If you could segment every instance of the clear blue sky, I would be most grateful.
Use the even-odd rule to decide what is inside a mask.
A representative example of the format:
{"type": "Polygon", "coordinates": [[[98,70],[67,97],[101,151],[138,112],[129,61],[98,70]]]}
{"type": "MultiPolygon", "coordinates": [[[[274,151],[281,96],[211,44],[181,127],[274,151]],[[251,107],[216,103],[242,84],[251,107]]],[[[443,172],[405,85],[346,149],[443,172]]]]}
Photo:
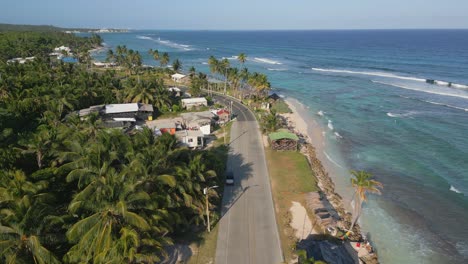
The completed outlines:
{"type": "Polygon", "coordinates": [[[31,24],[44,24],[68,27],[108,27],[142,29],[348,29],[441,28],[468,28],[468,0],[174,0],[55,0],[0,0],[0,23],[31,24]]]}

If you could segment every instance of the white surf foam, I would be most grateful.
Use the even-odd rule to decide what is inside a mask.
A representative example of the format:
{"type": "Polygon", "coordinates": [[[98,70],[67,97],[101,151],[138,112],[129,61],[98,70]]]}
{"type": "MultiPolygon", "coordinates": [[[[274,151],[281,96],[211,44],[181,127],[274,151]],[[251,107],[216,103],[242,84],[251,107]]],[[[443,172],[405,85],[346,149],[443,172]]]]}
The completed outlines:
{"type": "Polygon", "coordinates": [[[468,259],[468,243],[464,242],[457,242],[455,245],[456,248],[459,253],[465,257],[467,257],[468,259]]]}
{"type": "Polygon", "coordinates": [[[311,70],[322,72],[337,73],[342,74],[363,75],[381,77],[388,78],[392,78],[396,79],[413,81],[420,82],[425,82],[432,81],[435,85],[455,88],[458,89],[468,89],[468,85],[452,83],[450,82],[438,80],[430,80],[422,78],[398,75],[390,73],[383,72],[363,71],[357,71],[345,70],[335,69],[313,68],[311,70]]]}
{"type": "Polygon", "coordinates": [[[233,60],[237,60],[238,58],[238,56],[232,56],[230,57],[222,57],[222,59],[233,60]]]}
{"type": "Polygon", "coordinates": [[[277,61],[266,58],[255,57],[253,60],[257,62],[265,63],[270,64],[277,65],[281,65],[282,63],[277,61]]]}
{"type": "Polygon", "coordinates": [[[418,113],[417,111],[407,111],[409,112],[401,113],[393,113],[389,112],[388,111],[387,116],[392,117],[407,117],[412,116],[418,113]]]}
{"type": "Polygon", "coordinates": [[[377,81],[373,81],[371,82],[382,84],[391,86],[404,89],[422,92],[427,93],[440,95],[445,96],[456,97],[461,98],[468,99],[468,94],[464,93],[466,94],[457,93],[457,91],[456,90],[448,91],[444,91],[430,90],[402,85],[388,83],[384,82],[377,81]]]}
{"type": "Polygon", "coordinates": [[[267,68],[267,70],[272,71],[285,71],[288,69],[282,68],[277,68],[279,69],[275,68],[267,68]]]}
{"type": "Polygon", "coordinates": [[[165,46],[182,50],[188,51],[193,50],[190,45],[182,44],[174,42],[167,40],[161,40],[161,38],[157,38],[157,39],[147,36],[142,36],[138,35],[137,38],[146,40],[150,40],[158,43],[165,46]]]}
{"type": "Polygon", "coordinates": [[[446,107],[460,110],[465,111],[467,112],[468,110],[467,108],[459,107],[447,104],[430,101],[422,100],[421,101],[432,104],[437,105],[443,106],[446,107]]]}
{"type": "Polygon", "coordinates": [[[138,39],[153,40],[151,37],[145,36],[137,36],[138,39]]]}
{"type": "Polygon", "coordinates": [[[343,168],[342,166],[335,161],[324,151],[323,152],[324,154],[328,160],[337,166],[341,168],[343,168]]]}
{"type": "Polygon", "coordinates": [[[355,71],[346,70],[330,69],[317,68],[313,68],[311,69],[315,71],[326,72],[334,73],[353,74],[364,75],[381,77],[392,78],[415,81],[422,82],[426,82],[426,79],[411,77],[397,75],[389,73],[379,72],[375,72],[355,71]]]}
{"type": "Polygon", "coordinates": [[[462,192],[457,189],[452,185],[451,185],[449,190],[459,194],[462,194],[462,192]]]}
{"type": "Polygon", "coordinates": [[[324,116],[324,112],[321,110],[317,112],[317,116],[318,115],[323,117],[324,116]]]}
{"type": "Polygon", "coordinates": [[[422,102],[428,103],[430,104],[437,105],[454,109],[461,110],[467,112],[468,112],[468,108],[461,107],[447,104],[443,103],[426,100],[424,100],[417,98],[409,97],[400,95],[401,99],[402,98],[413,100],[416,100],[422,102]]]}
{"type": "Polygon", "coordinates": [[[337,132],[334,133],[334,134],[337,139],[339,139],[344,138],[337,132]]]}
{"type": "Polygon", "coordinates": [[[327,125],[330,130],[334,130],[334,128],[331,120],[328,120],[328,124],[327,125]]]}

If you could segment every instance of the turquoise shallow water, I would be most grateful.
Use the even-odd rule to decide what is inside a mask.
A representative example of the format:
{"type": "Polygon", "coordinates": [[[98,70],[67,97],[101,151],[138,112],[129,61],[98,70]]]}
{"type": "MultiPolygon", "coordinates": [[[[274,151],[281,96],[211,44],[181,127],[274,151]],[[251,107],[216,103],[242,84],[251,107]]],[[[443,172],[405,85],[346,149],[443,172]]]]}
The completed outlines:
{"type": "MultiPolygon", "coordinates": [[[[208,72],[206,63],[209,56],[228,57],[233,65],[237,64],[234,56],[244,51],[248,56],[246,66],[251,71],[259,71],[268,74],[277,92],[298,99],[308,114],[319,122],[326,133],[328,157],[346,169],[363,169],[371,172],[386,186],[382,196],[371,196],[370,201],[365,207],[361,222],[376,243],[382,263],[468,263],[468,152],[468,30],[412,30],[406,31],[142,31],[101,35],[109,48],[120,44],[141,51],[147,64],[156,64],[146,52],[151,48],[168,52],[173,59],[180,58],[186,71],[192,65],[199,70],[208,72]],[[439,84],[426,84],[425,79],[439,80],[439,84]],[[318,110],[324,112],[323,118],[317,115],[318,110]]],[[[345,187],[350,178],[345,173],[337,178],[345,187]]],[[[106,52],[95,54],[95,58],[103,58],[106,52]]]]}

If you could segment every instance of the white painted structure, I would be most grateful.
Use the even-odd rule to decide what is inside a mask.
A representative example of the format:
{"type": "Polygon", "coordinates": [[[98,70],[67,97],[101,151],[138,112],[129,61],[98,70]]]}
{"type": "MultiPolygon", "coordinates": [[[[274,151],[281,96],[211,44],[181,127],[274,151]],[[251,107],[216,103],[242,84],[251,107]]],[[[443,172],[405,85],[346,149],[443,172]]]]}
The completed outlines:
{"type": "Polygon", "coordinates": [[[184,130],[180,131],[177,131],[176,134],[175,134],[181,144],[188,147],[193,148],[200,148],[204,146],[204,138],[203,133],[199,130],[184,130]]]}
{"type": "Polygon", "coordinates": [[[23,64],[27,62],[28,61],[32,61],[36,58],[34,57],[27,57],[25,58],[14,58],[7,61],[7,63],[13,63],[18,62],[19,64],[23,64]]]}
{"type": "Polygon", "coordinates": [[[190,109],[200,106],[207,106],[207,102],[206,98],[202,97],[198,97],[194,98],[186,98],[181,100],[183,108],[190,109]]]}
{"type": "Polygon", "coordinates": [[[139,108],[138,103],[128,103],[126,104],[111,104],[105,105],[105,114],[125,113],[130,112],[138,112],[139,108]]]}
{"type": "Polygon", "coordinates": [[[181,74],[177,73],[172,75],[171,76],[172,80],[176,82],[181,82],[184,77],[185,79],[186,75],[181,74]]]}
{"type": "Polygon", "coordinates": [[[211,134],[211,126],[214,121],[213,118],[216,116],[210,111],[204,111],[202,112],[195,112],[183,113],[181,114],[184,124],[184,125],[187,129],[194,130],[200,130],[204,135],[208,135],[211,134]]]}

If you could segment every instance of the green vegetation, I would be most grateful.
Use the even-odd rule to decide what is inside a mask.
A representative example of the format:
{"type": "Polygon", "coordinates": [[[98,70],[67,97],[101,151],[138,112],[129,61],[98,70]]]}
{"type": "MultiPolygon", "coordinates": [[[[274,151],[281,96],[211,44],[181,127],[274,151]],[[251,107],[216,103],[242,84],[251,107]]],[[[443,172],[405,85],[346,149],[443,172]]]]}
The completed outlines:
{"type": "Polygon", "coordinates": [[[285,113],[291,113],[292,111],[284,100],[280,99],[279,99],[272,103],[271,110],[275,111],[275,112],[280,114],[285,113]]]}
{"type": "Polygon", "coordinates": [[[354,171],[350,171],[352,176],[351,181],[352,186],[355,188],[355,201],[356,201],[354,209],[354,219],[349,229],[352,230],[355,224],[359,218],[361,214],[362,210],[362,203],[367,201],[367,193],[381,194],[380,188],[381,189],[383,188],[383,184],[375,180],[371,179],[373,177],[370,173],[363,171],[354,171]]]}
{"type": "Polygon", "coordinates": [[[24,57],[37,56],[44,60],[48,60],[48,54],[53,51],[54,48],[62,45],[70,47],[73,50],[78,54],[86,53],[91,49],[97,47],[101,44],[102,40],[98,35],[94,34],[88,38],[84,38],[78,37],[73,34],[68,34],[61,32],[49,32],[45,34],[42,32],[0,32],[0,63],[4,63],[9,59],[17,57],[24,57]]]}
{"type": "MultiPolygon", "coordinates": [[[[228,83],[233,96],[240,95],[244,91],[240,91],[240,88],[244,88],[244,90],[254,90],[255,95],[258,97],[265,97],[268,93],[271,87],[271,86],[266,75],[257,72],[251,73],[244,67],[240,70],[234,67],[230,67],[229,60],[225,59],[219,61],[213,56],[211,56],[208,61],[208,64],[210,68],[210,72],[215,75],[217,74],[220,75],[224,78],[224,92],[227,92],[228,83]]],[[[240,54],[238,59],[243,65],[247,57],[244,53],[240,54]]]]}
{"type": "MultiPolygon", "coordinates": [[[[73,111],[93,105],[128,102],[151,102],[161,112],[171,108],[173,102],[161,80],[138,69],[138,54],[121,48],[114,59],[125,61],[125,76],[118,71],[90,72],[85,65],[51,62],[43,56],[59,45],[69,45],[68,41],[77,41],[71,47],[78,50],[89,48],[94,42],[63,33],[8,32],[3,34],[15,43],[14,48],[0,37],[0,53],[7,58],[16,56],[17,52],[22,51],[29,56],[38,56],[34,61],[23,64],[0,63],[0,263],[152,263],[165,255],[164,247],[171,244],[186,233],[201,232],[206,229],[204,186],[222,185],[222,174],[225,170],[227,147],[221,146],[202,151],[195,151],[179,147],[174,137],[166,134],[156,138],[147,128],[129,135],[118,129],[105,129],[96,114],[81,120],[73,111]],[[30,46],[29,40],[45,44],[38,48],[30,46]]],[[[220,203],[219,194],[213,194],[209,200],[209,207],[213,212],[220,203]]],[[[213,213],[213,223],[220,217],[213,213]]]]}
{"type": "Polygon", "coordinates": [[[317,186],[316,179],[311,170],[305,156],[298,152],[294,151],[285,151],[277,152],[270,149],[265,149],[270,177],[273,197],[274,198],[276,215],[282,247],[286,262],[294,258],[296,241],[294,230],[290,226],[291,216],[289,211],[293,201],[305,204],[305,198],[304,194],[308,192],[314,192],[319,190],[317,186]]]}
{"type": "Polygon", "coordinates": [[[273,132],[280,128],[281,128],[281,122],[276,112],[277,111],[272,110],[269,112],[263,113],[263,114],[260,119],[260,125],[263,133],[273,132]]]}

